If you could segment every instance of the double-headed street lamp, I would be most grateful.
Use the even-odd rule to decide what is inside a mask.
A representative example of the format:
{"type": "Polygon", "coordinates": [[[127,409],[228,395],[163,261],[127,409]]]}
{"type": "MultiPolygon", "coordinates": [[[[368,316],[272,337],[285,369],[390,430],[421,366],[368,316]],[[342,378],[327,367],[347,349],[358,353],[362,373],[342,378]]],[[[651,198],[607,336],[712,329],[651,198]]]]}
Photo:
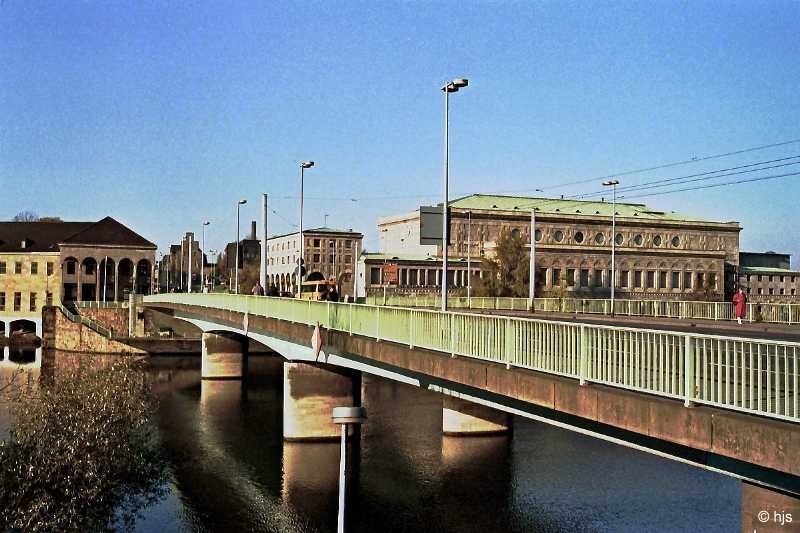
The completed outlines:
{"type": "Polygon", "coordinates": [[[449,171],[449,94],[457,92],[461,89],[468,86],[468,79],[455,79],[445,85],[440,89],[444,92],[445,100],[444,143],[444,166],[443,189],[444,195],[443,208],[443,228],[442,237],[443,259],[443,266],[441,284],[442,291],[441,306],[443,312],[447,311],[448,249],[449,226],[448,207],[449,202],[448,193],[449,171]]]}
{"type": "Polygon", "coordinates": [[[615,206],[616,200],[616,186],[620,183],[619,180],[607,180],[602,183],[603,186],[612,186],[612,225],[611,244],[612,248],[611,259],[611,314],[614,315],[615,293],[616,278],[615,267],[615,257],[616,235],[615,223],[616,215],[616,210],[615,206]]]}
{"type": "Polygon", "coordinates": [[[247,199],[240,199],[237,204],[237,219],[236,242],[236,248],[235,271],[235,294],[239,294],[239,245],[240,223],[240,206],[247,203],[247,199]]]}
{"type": "Polygon", "coordinates": [[[204,243],[205,239],[205,227],[210,225],[210,221],[206,220],[202,224],[201,250],[201,292],[206,283],[205,274],[205,247],[204,243]]]}
{"type": "Polygon", "coordinates": [[[297,269],[297,297],[300,298],[301,292],[302,277],[304,265],[304,257],[305,245],[303,233],[303,202],[304,180],[304,170],[312,168],[315,165],[314,161],[306,161],[300,163],[300,206],[299,229],[300,251],[300,260],[297,269]]]}

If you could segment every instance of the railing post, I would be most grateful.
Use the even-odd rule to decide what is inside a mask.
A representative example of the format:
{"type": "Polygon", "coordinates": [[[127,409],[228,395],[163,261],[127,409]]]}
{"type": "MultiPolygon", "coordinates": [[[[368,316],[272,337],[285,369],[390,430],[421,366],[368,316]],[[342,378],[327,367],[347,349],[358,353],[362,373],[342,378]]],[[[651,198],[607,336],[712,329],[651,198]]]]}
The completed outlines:
{"type": "Polygon", "coordinates": [[[449,317],[450,317],[449,324],[450,336],[449,334],[450,342],[450,347],[451,357],[454,358],[456,357],[455,350],[455,330],[453,322],[454,322],[454,317],[452,313],[448,313],[449,317]]]}
{"type": "Polygon", "coordinates": [[[580,349],[579,354],[579,384],[582,386],[586,385],[586,379],[588,367],[588,340],[586,332],[586,326],[581,324],[579,331],[579,345],[580,349]]]}
{"type": "Polygon", "coordinates": [[[409,310],[409,346],[412,350],[414,347],[414,310],[409,310]]]}
{"type": "Polygon", "coordinates": [[[719,306],[718,302],[714,302],[714,319],[716,322],[719,318],[718,314],[719,316],[718,310],[719,312],[719,306]]]}
{"type": "Polygon", "coordinates": [[[510,318],[505,318],[505,329],[504,342],[506,365],[506,369],[511,369],[511,362],[513,341],[511,331],[512,327],[510,318]]]}
{"type": "Polygon", "coordinates": [[[381,306],[376,306],[375,309],[377,317],[376,324],[376,342],[380,342],[381,339],[380,334],[381,310],[381,306]]]}
{"type": "Polygon", "coordinates": [[[352,331],[352,322],[353,308],[353,304],[349,302],[348,307],[349,312],[348,323],[348,331],[350,336],[352,336],[353,332],[352,331]]]}
{"type": "Polygon", "coordinates": [[[695,356],[693,338],[689,335],[685,335],[684,364],[684,383],[685,407],[692,407],[692,401],[695,397],[694,383],[695,379],[695,356]]]}

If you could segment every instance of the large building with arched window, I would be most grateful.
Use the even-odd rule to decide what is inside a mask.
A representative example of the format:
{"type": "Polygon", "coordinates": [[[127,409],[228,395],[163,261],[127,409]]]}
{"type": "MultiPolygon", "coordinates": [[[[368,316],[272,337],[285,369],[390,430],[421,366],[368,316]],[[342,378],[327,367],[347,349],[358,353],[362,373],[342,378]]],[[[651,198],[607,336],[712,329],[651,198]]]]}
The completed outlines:
{"type": "MultiPolygon", "coordinates": [[[[615,291],[618,298],[651,299],[689,299],[722,300],[726,291],[726,272],[735,272],[739,261],[739,234],[741,227],[738,222],[718,222],[656,209],[636,203],[519,197],[492,195],[471,195],[450,202],[451,224],[449,255],[453,260],[450,266],[454,271],[448,275],[451,286],[458,287],[466,256],[479,263],[481,258],[494,256],[495,243],[503,230],[519,234],[530,249],[533,211],[535,215],[536,269],[537,296],[565,295],[605,298],[610,295],[612,241],[615,254],[615,291]],[[612,212],[616,228],[612,232],[612,212]]],[[[409,291],[435,290],[442,279],[435,260],[443,255],[441,245],[420,244],[421,225],[420,210],[407,214],[383,218],[378,223],[381,256],[363,267],[365,291],[379,290],[380,273],[372,272],[389,258],[406,274],[399,276],[398,289],[409,291]]]]}
{"type": "Polygon", "coordinates": [[[130,293],[147,294],[152,292],[156,245],[136,233],[110,216],[96,222],[0,222],[0,327],[5,335],[18,326],[28,328],[28,323],[34,323],[38,331],[41,326],[41,306],[73,301],[123,301],[130,293]]]}

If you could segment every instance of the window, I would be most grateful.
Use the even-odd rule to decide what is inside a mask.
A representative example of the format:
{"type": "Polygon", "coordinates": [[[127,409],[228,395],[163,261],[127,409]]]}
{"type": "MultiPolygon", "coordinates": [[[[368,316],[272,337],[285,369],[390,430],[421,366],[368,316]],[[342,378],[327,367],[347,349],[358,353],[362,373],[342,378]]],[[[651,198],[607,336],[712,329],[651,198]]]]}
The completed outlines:
{"type": "Polygon", "coordinates": [[[66,268],[67,274],[74,275],[76,270],[76,262],[74,261],[68,261],[66,264],[66,268]]]}
{"type": "Polygon", "coordinates": [[[653,237],[653,245],[657,247],[660,247],[662,243],[662,239],[660,235],[657,235],[653,237]]]}
{"type": "Polygon", "coordinates": [[[313,246],[316,247],[320,247],[320,239],[316,238],[314,239],[313,240],[313,246]]]}
{"type": "Polygon", "coordinates": [[[637,288],[641,288],[642,286],[642,271],[638,270],[634,271],[634,287],[637,288]]]}
{"type": "Polygon", "coordinates": [[[540,241],[542,238],[542,234],[541,230],[537,229],[534,234],[535,235],[535,239],[536,241],[540,241]]]}
{"type": "Polygon", "coordinates": [[[771,274],[768,278],[769,283],[770,282],[773,282],[774,280],[772,275],[771,274]]]}
{"type": "Polygon", "coordinates": [[[692,286],[692,273],[690,272],[684,272],[684,279],[683,288],[686,289],[690,289],[692,286]]]}
{"type": "Polygon", "coordinates": [[[52,306],[53,304],[53,293],[49,291],[47,292],[46,293],[46,305],[48,306],[52,306]]]}
{"type": "Polygon", "coordinates": [[[4,262],[0,262],[0,274],[5,274],[6,272],[6,263],[4,262]]]}
{"type": "Polygon", "coordinates": [[[589,270],[587,269],[581,269],[580,274],[580,286],[583,287],[588,287],[589,285],[589,270]]]}
{"type": "Polygon", "coordinates": [[[37,275],[38,273],[38,263],[36,262],[32,262],[30,266],[30,274],[33,275],[37,275]]]}
{"type": "Polygon", "coordinates": [[[435,269],[428,269],[427,272],[427,285],[432,286],[436,286],[437,284],[436,280],[437,278],[437,270],[435,269]]]}
{"type": "Polygon", "coordinates": [[[560,269],[558,268],[553,268],[552,271],[552,286],[556,286],[560,284],[560,269]]]}
{"type": "Polygon", "coordinates": [[[316,253],[314,254],[313,255],[313,262],[318,263],[320,262],[320,254],[316,253]]]}
{"type": "Polygon", "coordinates": [[[628,286],[629,276],[629,271],[627,270],[622,270],[620,273],[620,287],[625,288],[629,287],[628,286]]]}
{"type": "Polygon", "coordinates": [[[567,285],[571,287],[575,285],[575,269],[567,269],[566,273],[567,275],[567,285]]]}
{"type": "Polygon", "coordinates": [[[786,294],[785,293],[784,289],[782,288],[779,289],[779,294],[782,295],[786,294]]]}
{"type": "Polygon", "coordinates": [[[22,262],[15,262],[15,274],[21,274],[22,272],[22,262]]]}
{"type": "Polygon", "coordinates": [[[647,284],[647,288],[651,288],[649,289],[655,288],[655,272],[653,271],[647,271],[647,275],[646,280],[647,284]]]}
{"type": "Polygon", "coordinates": [[[769,295],[773,295],[774,294],[774,290],[773,288],[769,288],[769,295]]]}
{"type": "Polygon", "coordinates": [[[564,235],[562,231],[561,230],[557,230],[554,234],[554,240],[557,242],[561,242],[563,239],[564,235]]]}
{"type": "Polygon", "coordinates": [[[780,282],[784,283],[782,282],[784,282],[784,277],[782,274],[780,277],[780,282]]]}
{"type": "Polygon", "coordinates": [[[331,253],[328,257],[328,262],[332,264],[334,263],[334,255],[332,254],[331,253]]]}
{"type": "Polygon", "coordinates": [[[665,271],[660,271],[659,274],[659,288],[663,288],[662,289],[667,287],[667,272],[665,271]]]}
{"type": "Polygon", "coordinates": [[[15,292],[14,295],[14,311],[18,312],[19,311],[21,310],[21,293],[19,292],[15,292]]]}
{"type": "Polygon", "coordinates": [[[601,245],[604,243],[605,238],[603,233],[598,233],[595,235],[595,239],[594,239],[596,244],[601,245]]]}
{"type": "Polygon", "coordinates": [[[622,234],[620,233],[618,233],[615,237],[615,243],[618,245],[622,245],[624,241],[624,238],[622,234]]]}
{"type": "Polygon", "coordinates": [[[762,275],[758,275],[757,279],[760,283],[762,280],[762,275]]]}
{"type": "Polygon", "coordinates": [[[4,292],[0,292],[0,311],[5,311],[6,299],[6,293],[4,292]]]}
{"type": "Polygon", "coordinates": [[[347,248],[351,248],[352,246],[352,240],[348,239],[344,241],[344,246],[347,248]]]}
{"type": "Polygon", "coordinates": [[[54,272],[54,263],[52,262],[47,262],[46,270],[47,276],[52,276],[54,272]]]}
{"type": "Polygon", "coordinates": [[[374,285],[378,285],[381,283],[381,279],[380,268],[376,267],[372,267],[370,270],[370,284],[374,285]]]}
{"type": "Polygon", "coordinates": [[[334,248],[335,246],[335,240],[329,240],[329,248],[334,248]]]}
{"type": "Polygon", "coordinates": [[[33,292],[30,293],[29,304],[29,310],[32,311],[36,311],[37,297],[37,293],[33,292]]]}
{"type": "Polygon", "coordinates": [[[674,236],[671,240],[671,243],[673,247],[678,247],[680,244],[680,240],[678,236],[674,236]]]}
{"type": "Polygon", "coordinates": [[[594,286],[597,287],[603,287],[602,270],[595,270],[594,273],[594,286]]]}
{"type": "Polygon", "coordinates": [[[672,280],[671,288],[675,289],[680,287],[680,273],[676,271],[672,271],[672,280]]]}
{"type": "Polygon", "coordinates": [[[794,296],[796,295],[796,289],[792,288],[794,289],[791,289],[791,295],[794,296]]]}
{"type": "Polygon", "coordinates": [[[758,294],[761,295],[763,294],[763,290],[762,288],[758,288],[758,294]]]}
{"type": "Polygon", "coordinates": [[[582,243],[584,240],[584,236],[582,232],[579,231],[575,233],[574,238],[575,242],[578,243],[582,243]]]}
{"type": "Polygon", "coordinates": [[[352,257],[351,255],[347,255],[345,256],[344,257],[344,262],[348,264],[352,262],[352,257]]]}
{"type": "Polygon", "coordinates": [[[704,284],[705,277],[703,272],[697,272],[696,275],[697,282],[696,287],[698,288],[702,288],[704,284]]]}
{"type": "Polygon", "coordinates": [[[511,232],[511,236],[515,238],[519,238],[520,236],[520,230],[516,228],[514,228],[511,232]]]}
{"type": "Polygon", "coordinates": [[[407,272],[409,272],[408,279],[408,284],[411,286],[417,286],[418,284],[418,270],[416,269],[411,269],[407,272]]]}
{"type": "Polygon", "coordinates": [[[641,234],[637,234],[634,238],[634,242],[637,246],[641,246],[643,243],[643,238],[641,234]]]}
{"type": "MultiPolygon", "coordinates": [[[[94,262],[87,262],[85,266],[85,273],[88,275],[94,275],[95,273],[96,267],[96,263],[94,262]]],[[[199,255],[195,255],[195,257],[199,257],[199,255]]]]}

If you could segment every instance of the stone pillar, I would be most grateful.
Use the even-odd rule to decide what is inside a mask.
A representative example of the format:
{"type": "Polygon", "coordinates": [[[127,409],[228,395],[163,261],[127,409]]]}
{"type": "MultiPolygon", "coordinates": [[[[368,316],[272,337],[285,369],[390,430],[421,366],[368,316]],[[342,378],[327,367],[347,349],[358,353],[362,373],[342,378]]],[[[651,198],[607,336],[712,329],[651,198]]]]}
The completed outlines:
{"type": "Polygon", "coordinates": [[[284,362],[283,436],[286,441],[339,439],[341,434],[341,428],[332,422],[332,411],[334,407],[360,405],[360,394],[361,378],[360,373],[305,363],[284,362]]]}
{"type": "Polygon", "coordinates": [[[509,414],[489,407],[450,396],[444,396],[442,428],[444,435],[457,436],[482,435],[505,433],[510,432],[512,418],[509,414]]]}
{"type": "Polygon", "coordinates": [[[82,300],[82,276],[83,266],[82,262],[78,262],[77,267],[77,295],[76,300],[81,303],[82,300]]]}
{"type": "Polygon", "coordinates": [[[755,531],[759,533],[767,533],[796,531],[800,520],[800,499],[789,496],[758,486],[742,482],[741,503],[741,531],[749,533],[755,531]]]}
{"type": "Polygon", "coordinates": [[[119,261],[114,261],[114,297],[113,301],[118,303],[119,299],[119,261]]]}
{"type": "Polygon", "coordinates": [[[100,276],[99,263],[96,263],[95,274],[95,284],[96,290],[95,297],[95,301],[100,302],[100,276]]]}
{"type": "Polygon", "coordinates": [[[226,334],[203,332],[202,339],[201,379],[241,379],[245,377],[247,372],[247,360],[248,338],[235,334],[226,334]]]}
{"type": "Polygon", "coordinates": [[[128,324],[128,337],[134,337],[136,333],[136,321],[137,303],[136,296],[133,292],[129,296],[128,324]]]}

